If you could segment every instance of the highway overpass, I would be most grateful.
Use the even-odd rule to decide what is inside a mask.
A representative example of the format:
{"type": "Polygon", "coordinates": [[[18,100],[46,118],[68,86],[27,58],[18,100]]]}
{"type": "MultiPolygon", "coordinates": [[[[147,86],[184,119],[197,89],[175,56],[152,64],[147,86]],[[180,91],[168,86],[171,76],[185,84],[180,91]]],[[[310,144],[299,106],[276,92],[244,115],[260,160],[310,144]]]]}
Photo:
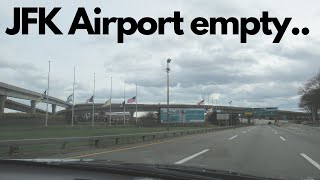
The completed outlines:
{"type": "MultiPolygon", "coordinates": [[[[5,108],[18,111],[23,112],[29,113],[33,111],[31,107],[31,106],[26,105],[9,99],[6,99],[5,104],[5,108]]],[[[46,113],[46,111],[41,109],[35,108],[35,113],[46,113]]]]}
{"type": "MultiPolygon", "coordinates": [[[[138,104],[137,107],[138,112],[156,112],[160,110],[161,108],[165,108],[168,106],[165,104],[138,104]]],[[[75,105],[74,110],[75,114],[79,114],[92,113],[93,104],[79,104],[75,105]]],[[[202,106],[183,104],[170,104],[169,107],[172,108],[203,108],[203,104],[202,106]]],[[[226,111],[230,111],[230,109],[231,109],[233,113],[242,113],[243,108],[239,107],[226,107],[228,106],[221,107],[220,105],[219,109],[222,108],[226,111]]],[[[104,107],[102,107],[103,103],[98,103],[96,104],[95,105],[95,112],[103,111],[108,112],[109,112],[110,108],[110,106],[104,107]]],[[[131,113],[132,115],[136,110],[136,105],[134,104],[126,104],[126,111],[131,113]]],[[[121,104],[112,104],[112,112],[123,112],[123,108],[120,107],[121,104]]],[[[67,108],[67,109],[57,112],[57,114],[62,114],[71,113],[71,108],[67,108]]],[[[206,106],[206,109],[212,108],[212,106],[206,106]]]]}
{"type": "MultiPolygon", "coordinates": [[[[4,108],[6,108],[29,113],[34,113],[38,112],[43,114],[45,111],[36,108],[36,101],[41,97],[42,93],[32,91],[11,85],[4,83],[0,82],[0,113],[4,113],[4,108]],[[30,100],[30,106],[7,99],[7,97],[19,98],[20,99],[30,100]]],[[[48,99],[48,103],[52,105],[52,114],[56,114],[56,106],[63,107],[67,109],[57,112],[57,113],[61,115],[65,115],[67,117],[71,116],[71,104],[57,98],[49,96],[48,99]]],[[[161,108],[167,108],[166,104],[138,104],[138,112],[159,112],[161,108]]],[[[249,107],[219,106],[218,107],[208,105],[210,106],[205,106],[206,110],[210,108],[219,109],[219,110],[223,109],[224,112],[237,114],[241,114],[249,107]]],[[[298,117],[305,117],[310,116],[303,112],[298,112],[278,110],[278,115],[281,117],[287,117],[287,119],[295,119],[298,117]]],[[[75,114],[78,115],[88,113],[92,113],[92,104],[76,104],[75,107],[75,114]]],[[[203,106],[192,105],[188,104],[170,104],[170,108],[203,108],[203,106]]],[[[95,103],[95,112],[109,112],[109,107],[102,107],[103,103],[95,103]]],[[[126,104],[126,111],[133,115],[136,110],[136,104],[126,104]]],[[[120,108],[120,104],[112,104],[112,112],[123,112],[123,108],[120,108]]],[[[45,98],[42,102],[46,102],[45,98]]]]}
{"type": "MultiPolygon", "coordinates": [[[[165,104],[138,104],[137,107],[138,112],[159,112],[161,108],[165,108],[168,106],[165,104]]],[[[215,109],[223,110],[223,112],[237,114],[241,114],[249,107],[219,106],[214,106],[208,105],[210,106],[205,106],[206,110],[207,110],[213,107],[215,109]]],[[[303,112],[296,112],[290,111],[278,110],[278,114],[280,118],[286,116],[288,120],[289,119],[294,120],[298,117],[304,117],[309,115],[303,112]]],[[[92,113],[93,105],[91,104],[77,104],[74,108],[75,115],[79,115],[87,113],[92,113]]],[[[203,105],[201,106],[186,104],[170,104],[169,107],[172,108],[203,108],[203,105]]],[[[96,113],[101,112],[109,112],[110,110],[110,106],[104,107],[102,107],[103,103],[97,103],[94,108],[96,113]]],[[[130,112],[132,116],[136,110],[136,105],[134,104],[126,104],[126,112],[130,112]]],[[[68,117],[72,116],[71,115],[71,108],[67,108],[56,113],[60,115],[65,115],[68,117]]],[[[114,112],[123,112],[123,108],[120,107],[121,104],[112,104],[112,108],[111,111],[114,112]]]]}
{"type": "MultiPolygon", "coordinates": [[[[24,110],[21,112],[29,112],[33,113],[37,112],[36,106],[36,102],[42,95],[42,93],[40,93],[32,91],[22,88],[0,82],[0,113],[4,113],[4,108],[14,109],[15,110],[20,109],[24,110]],[[11,101],[7,101],[7,97],[17,98],[19,99],[30,100],[30,109],[25,107],[26,106],[20,103],[14,103],[11,101]],[[5,103],[9,102],[10,104],[8,105],[5,103]]],[[[55,114],[56,112],[56,106],[67,108],[71,106],[71,104],[57,98],[50,96],[48,98],[48,103],[52,105],[52,113],[55,114]]],[[[44,98],[43,102],[47,102],[46,98],[45,100],[44,98]]]]}

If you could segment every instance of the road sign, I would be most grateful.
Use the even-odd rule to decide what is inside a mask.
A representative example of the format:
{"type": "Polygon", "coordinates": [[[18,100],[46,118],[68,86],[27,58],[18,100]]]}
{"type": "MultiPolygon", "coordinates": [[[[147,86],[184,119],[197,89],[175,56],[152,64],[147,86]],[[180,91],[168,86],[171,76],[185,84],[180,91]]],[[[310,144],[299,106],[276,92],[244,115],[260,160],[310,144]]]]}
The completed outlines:
{"type": "Polygon", "coordinates": [[[259,117],[260,116],[274,116],[278,115],[278,107],[269,107],[265,108],[254,108],[254,115],[259,117]]]}
{"type": "MultiPolygon", "coordinates": [[[[204,122],[204,109],[200,108],[169,108],[169,123],[180,123],[199,122],[204,122]]],[[[161,108],[160,111],[160,117],[161,123],[166,123],[167,121],[167,109],[165,108],[161,108]]]]}
{"type": "Polygon", "coordinates": [[[217,120],[229,120],[229,114],[219,114],[218,112],[217,116],[217,120]]]}
{"type": "Polygon", "coordinates": [[[253,116],[253,112],[244,112],[244,116],[247,117],[253,116]]]}

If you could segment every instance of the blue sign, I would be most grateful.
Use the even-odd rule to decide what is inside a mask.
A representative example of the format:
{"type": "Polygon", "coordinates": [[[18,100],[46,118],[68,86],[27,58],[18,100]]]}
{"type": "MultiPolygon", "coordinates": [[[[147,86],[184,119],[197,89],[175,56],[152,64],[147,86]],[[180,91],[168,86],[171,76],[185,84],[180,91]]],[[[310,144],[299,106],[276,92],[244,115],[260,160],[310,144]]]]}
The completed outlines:
{"type": "MultiPolygon", "coordinates": [[[[204,109],[200,108],[198,109],[191,109],[177,108],[169,108],[169,123],[181,123],[200,122],[204,122],[204,109]]],[[[167,109],[165,108],[161,108],[160,113],[160,117],[161,123],[167,123],[167,109]]]]}

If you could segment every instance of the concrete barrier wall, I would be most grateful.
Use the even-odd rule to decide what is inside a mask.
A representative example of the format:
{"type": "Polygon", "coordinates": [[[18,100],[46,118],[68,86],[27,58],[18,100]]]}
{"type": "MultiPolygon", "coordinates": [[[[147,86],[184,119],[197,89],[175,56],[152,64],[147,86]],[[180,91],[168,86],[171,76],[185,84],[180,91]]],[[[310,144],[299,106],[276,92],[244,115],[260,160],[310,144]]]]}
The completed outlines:
{"type": "Polygon", "coordinates": [[[188,130],[172,131],[163,132],[143,133],[128,134],[110,135],[101,136],[79,137],[55,138],[32,139],[12,140],[0,140],[0,148],[3,157],[12,158],[19,158],[20,156],[24,158],[34,158],[43,156],[47,156],[60,154],[61,155],[70,152],[75,152],[80,150],[85,150],[89,148],[101,148],[110,147],[123,144],[129,144],[143,142],[175,137],[212,132],[236,128],[239,127],[244,127],[242,126],[235,127],[223,127],[205,128],[188,130]]]}

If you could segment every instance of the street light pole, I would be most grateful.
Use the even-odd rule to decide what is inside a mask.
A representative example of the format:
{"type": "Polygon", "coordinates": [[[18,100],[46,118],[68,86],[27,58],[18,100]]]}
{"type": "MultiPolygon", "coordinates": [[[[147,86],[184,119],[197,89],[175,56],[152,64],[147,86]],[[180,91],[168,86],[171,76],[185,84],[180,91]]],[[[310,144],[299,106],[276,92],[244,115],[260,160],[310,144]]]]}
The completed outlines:
{"type": "Polygon", "coordinates": [[[123,122],[125,126],[126,124],[125,120],[126,122],[125,112],[125,104],[126,106],[125,97],[125,93],[126,81],[124,81],[124,105],[123,103],[124,109],[123,108],[124,118],[124,122],[123,122]]]}
{"type": "Polygon", "coordinates": [[[111,109],[112,111],[112,75],[110,78],[110,84],[111,82],[110,89],[110,105],[109,114],[110,112],[109,117],[109,126],[111,126],[112,114],[111,109]]]}
{"type": "Polygon", "coordinates": [[[50,85],[49,87],[50,81],[50,62],[49,60],[49,65],[48,78],[47,85],[46,100],[46,112],[45,123],[45,127],[49,126],[48,125],[48,101],[49,91],[50,85]]]}
{"type": "Polygon", "coordinates": [[[231,121],[232,121],[231,108],[232,101],[229,102],[230,108],[230,113],[229,113],[230,115],[230,122],[232,126],[232,122],[231,121]]]}
{"type": "Polygon", "coordinates": [[[170,71],[169,64],[171,61],[171,59],[167,59],[167,66],[166,70],[167,74],[167,125],[166,129],[168,132],[169,128],[169,73],[170,71]]]}
{"type": "Polygon", "coordinates": [[[74,96],[75,97],[74,93],[75,81],[75,66],[74,69],[74,77],[73,86],[72,101],[72,116],[71,120],[72,118],[71,126],[75,125],[74,124],[74,108],[75,102],[74,98],[75,100],[74,96]]]}
{"type": "Polygon", "coordinates": [[[92,111],[93,109],[92,114],[93,112],[92,117],[92,126],[94,126],[95,122],[94,118],[95,112],[94,106],[95,104],[95,72],[94,75],[94,82],[93,95],[93,99],[92,104],[93,102],[92,107],[93,107],[92,111]]]}
{"type": "Polygon", "coordinates": [[[137,108],[137,99],[138,101],[137,92],[137,82],[136,85],[136,101],[135,99],[136,103],[136,126],[138,124],[137,113],[138,113],[137,108]]]}

